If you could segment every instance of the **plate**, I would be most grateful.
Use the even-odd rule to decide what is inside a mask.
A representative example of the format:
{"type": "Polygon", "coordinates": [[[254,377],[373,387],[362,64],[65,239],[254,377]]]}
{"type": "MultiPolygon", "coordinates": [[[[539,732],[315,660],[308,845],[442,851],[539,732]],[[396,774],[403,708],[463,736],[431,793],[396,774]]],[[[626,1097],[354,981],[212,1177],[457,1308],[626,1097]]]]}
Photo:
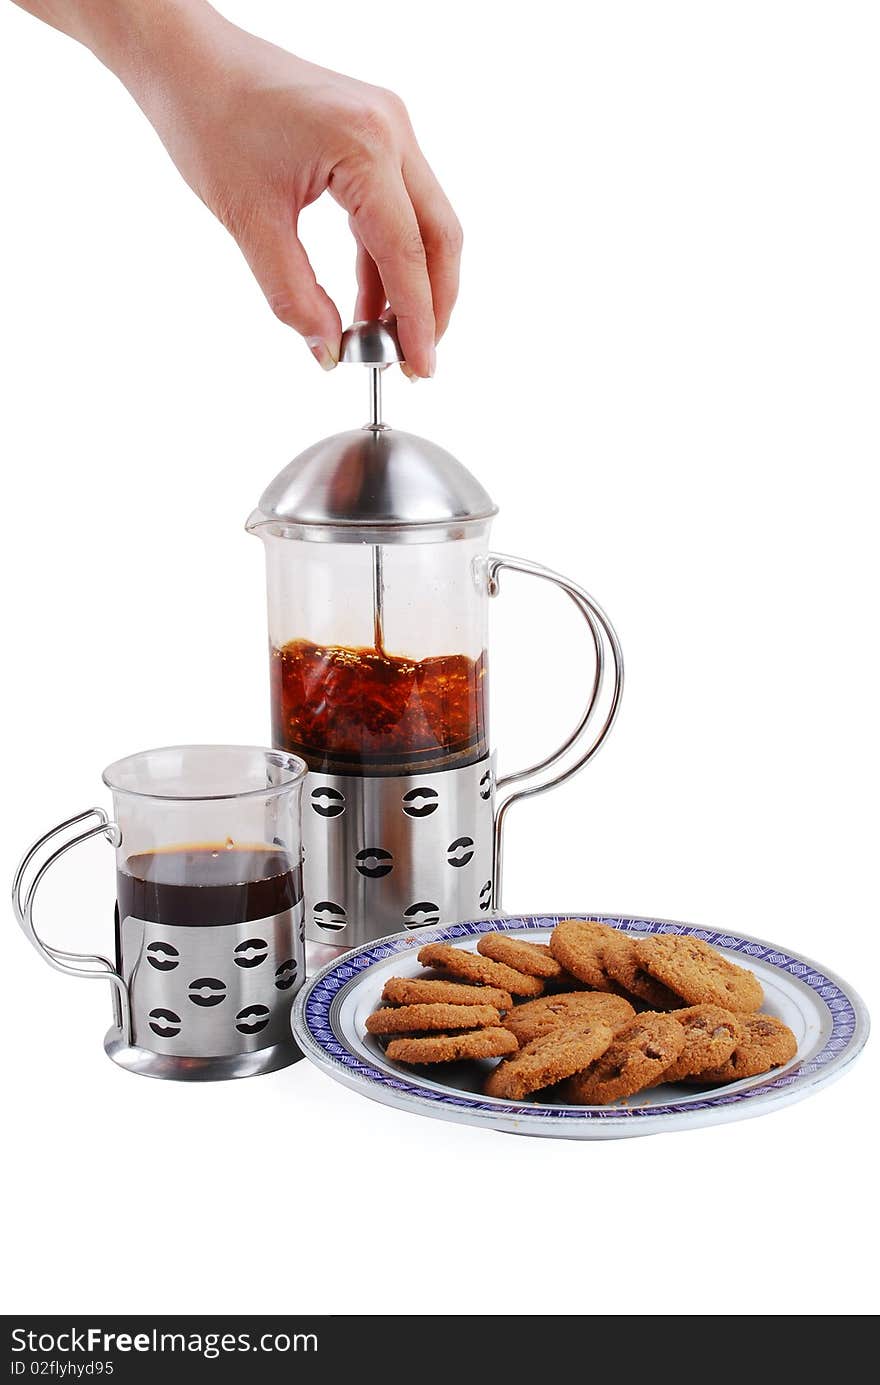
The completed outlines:
{"type": "Polygon", "coordinates": [[[755,1117],[803,1098],[839,1077],[862,1049],[869,1033],[869,1016],[861,999],[845,982],[806,958],[750,936],[664,920],[591,914],[555,914],[494,917],[398,933],[352,950],[314,975],[297,996],[292,1019],[295,1036],[306,1057],[333,1078],[375,1100],[417,1114],[514,1133],[550,1137],[594,1139],[637,1136],[755,1117]],[[700,938],[757,975],[765,990],[764,1011],[776,1015],[792,1028],[798,1042],[797,1056],[783,1068],[711,1090],[667,1084],[606,1107],[565,1106],[537,1101],[510,1102],[483,1096],[480,1090],[490,1063],[461,1063],[412,1068],[390,1062],[376,1038],[365,1033],[365,1019],[380,1003],[383,986],[389,977],[425,975],[416,954],[426,942],[442,941],[474,952],[481,933],[497,931],[543,943],[561,918],[595,918],[635,937],[666,933],[700,938]]]}

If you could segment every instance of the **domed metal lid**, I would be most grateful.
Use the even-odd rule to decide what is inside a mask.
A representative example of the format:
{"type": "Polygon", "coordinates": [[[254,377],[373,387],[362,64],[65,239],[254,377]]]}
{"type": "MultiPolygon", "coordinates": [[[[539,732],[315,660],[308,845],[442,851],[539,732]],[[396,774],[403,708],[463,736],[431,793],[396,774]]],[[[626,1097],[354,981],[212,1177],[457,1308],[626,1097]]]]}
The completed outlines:
{"type": "Polygon", "coordinates": [[[465,526],[488,521],[498,510],[479,481],[449,453],[431,441],[391,428],[381,420],[381,370],[392,361],[402,359],[392,323],[357,323],[343,335],[340,361],[370,366],[371,420],[361,429],[334,435],[312,445],[285,467],[266,488],[246,527],[251,531],[266,530],[277,535],[307,539],[362,542],[419,542],[464,536],[465,526]]]}

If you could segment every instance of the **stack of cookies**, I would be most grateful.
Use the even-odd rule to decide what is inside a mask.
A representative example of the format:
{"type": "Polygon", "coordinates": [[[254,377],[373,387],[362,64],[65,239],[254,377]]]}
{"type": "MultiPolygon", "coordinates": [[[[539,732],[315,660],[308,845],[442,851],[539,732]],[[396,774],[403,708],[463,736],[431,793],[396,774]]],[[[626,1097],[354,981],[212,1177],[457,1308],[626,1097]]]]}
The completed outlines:
{"type": "Polygon", "coordinates": [[[367,1019],[367,1032],[387,1039],[387,1057],[408,1064],[431,1064],[466,1059],[501,1058],[487,1077],[484,1090],[488,1096],[517,1101],[555,1087],[551,1100],[602,1106],[663,1082],[696,1082],[713,1085],[763,1073],[790,1061],[797,1051],[795,1036],[779,1019],[758,1012],[764,991],[751,971],[733,964],[699,938],[667,934],[638,939],[597,921],[564,920],[553,930],[548,947],[494,932],[480,937],[477,954],[443,943],[427,944],[417,956],[444,979],[392,978],[383,989],[383,1006],[367,1019]]]}
{"type": "Polygon", "coordinates": [[[525,999],[542,996],[546,977],[562,975],[562,967],[554,960],[547,947],[519,942],[496,933],[480,939],[478,954],[463,951],[448,944],[428,944],[419,951],[418,961],[453,979],[392,978],[385,985],[382,998],[386,1005],[367,1018],[367,1032],[390,1037],[385,1051],[392,1060],[413,1064],[508,1056],[518,1051],[518,1042],[502,1021],[514,1008],[514,997],[525,999]],[[508,960],[496,960],[498,943],[508,960]],[[519,968],[509,964],[513,954],[519,959],[519,968]]]}

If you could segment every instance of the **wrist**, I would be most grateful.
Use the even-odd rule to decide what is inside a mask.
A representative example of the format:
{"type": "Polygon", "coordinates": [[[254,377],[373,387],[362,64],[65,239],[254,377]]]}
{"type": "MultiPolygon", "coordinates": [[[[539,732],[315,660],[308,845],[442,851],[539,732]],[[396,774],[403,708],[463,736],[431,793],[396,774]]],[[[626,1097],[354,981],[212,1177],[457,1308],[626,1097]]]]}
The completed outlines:
{"type": "Polygon", "coordinates": [[[109,0],[95,0],[87,4],[85,31],[78,36],[110,70],[114,72],[138,100],[149,88],[202,47],[208,32],[227,23],[206,0],[109,0]]]}

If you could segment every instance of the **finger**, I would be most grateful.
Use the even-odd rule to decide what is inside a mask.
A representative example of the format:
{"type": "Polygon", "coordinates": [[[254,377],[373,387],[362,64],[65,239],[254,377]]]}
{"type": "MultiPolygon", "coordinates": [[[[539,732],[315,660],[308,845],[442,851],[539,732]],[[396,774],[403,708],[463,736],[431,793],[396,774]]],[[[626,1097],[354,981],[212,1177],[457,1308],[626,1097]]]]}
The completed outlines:
{"type": "Polygon", "coordinates": [[[350,218],[351,228],[355,237],[357,247],[356,274],[358,289],[354,315],[356,321],[372,321],[380,318],[386,307],[386,296],[381,277],[375,263],[364,247],[350,218]]]}
{"type": "Polygon", "coordinates": [[[463,236],[460,224],[436,177],[419,150],[404,163],[403,174],[418,221],[425,250],[432,291],[437,341],[441,338],[447,327],[458,295],[463,236]]]}
{"type": "Polygon", "coordinates": [[[399,167],[388,159],[379,164],[361,162],[354,166],[336,165],[330,180],[331,193],[349,213],[360,241],[378,269],[387,300],[397,319],[398,333],[403,354],[414,373],[422,377],[432,375],[435,366],[433,301],[425,251],[417,218],[399,167]]]}
{"type": "Polygon", "coordinates": [[[338,362],[342,325],[336,306],[318,282],[307,254],[296,233],[296,222],[279,221],[259,224],[240,242],[240,246],[272,310],[279,319],[302,335],[313,354],[324,369],[332,369],[338,362]]]}

